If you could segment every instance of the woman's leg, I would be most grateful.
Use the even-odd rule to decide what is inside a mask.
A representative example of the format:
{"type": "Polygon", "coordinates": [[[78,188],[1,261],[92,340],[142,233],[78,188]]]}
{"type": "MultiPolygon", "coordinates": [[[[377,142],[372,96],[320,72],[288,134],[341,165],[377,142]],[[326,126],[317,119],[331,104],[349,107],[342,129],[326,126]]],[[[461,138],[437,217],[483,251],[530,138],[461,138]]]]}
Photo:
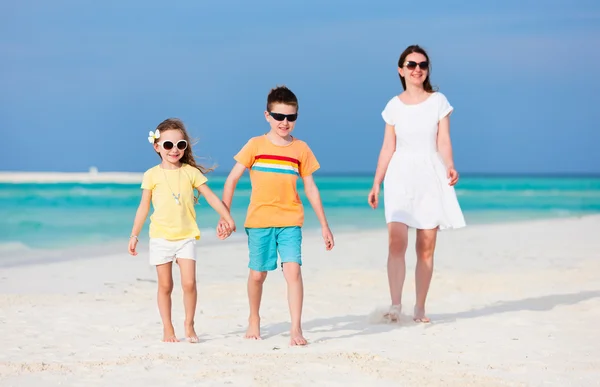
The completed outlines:
{"type": "Polygon", "coordinates": [[[389,246],[387,267],[389,286],[392,305],[400,308],[402,300],[402,293],[405,276],[405,256],[408,240],[408,226],[402,223],[393,222],[388,224],[389,240],[389,246]]]}
{"type": "Polygon", "coordinates": [[[432,277],[434,264],[433,261],[438,229],[436,229],[417,230],[416,250],[417,256],[417,261],[415,273],[416,297],[416,302],[414,312],[414,320],[418,322],[429,322],[430,320],[425,315],[425,304],[432,277]]]}

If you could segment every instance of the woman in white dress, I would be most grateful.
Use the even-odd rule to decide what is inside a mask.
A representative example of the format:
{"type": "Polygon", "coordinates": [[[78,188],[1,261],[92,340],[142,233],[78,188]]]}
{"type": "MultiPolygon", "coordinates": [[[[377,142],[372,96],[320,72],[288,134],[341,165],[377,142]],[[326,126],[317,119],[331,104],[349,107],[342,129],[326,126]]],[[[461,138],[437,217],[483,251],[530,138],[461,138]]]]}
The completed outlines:
{"type": "Polygon", "coordinates": [[[398,63],[398,71],[404,91],[389,101],[382,113],[385,124],[385,134],[372,189],[368,197],[370,206],[377,209],[380,185],[384,183],[384,206],[389,235],[389,250],[387,267],[391,301],[391,306],[387,318],[397,322],[400,317],[405,270],[405,255],[408,243],[408,226],[417,229],[416,245],[417,261],[415,273],[416,295],[413,318],[417,322],[430,322],[425,313],[425,303],[433,272],[433,260],[438,230],[465,227],[465,221],[454,190],[459,176],[454,166],[450,133],[450,118],[453,108],[443,94],[433,90],[430,81],[430,62],[426,51],[416,45],[411,45],[401,54],[398,63]]]}

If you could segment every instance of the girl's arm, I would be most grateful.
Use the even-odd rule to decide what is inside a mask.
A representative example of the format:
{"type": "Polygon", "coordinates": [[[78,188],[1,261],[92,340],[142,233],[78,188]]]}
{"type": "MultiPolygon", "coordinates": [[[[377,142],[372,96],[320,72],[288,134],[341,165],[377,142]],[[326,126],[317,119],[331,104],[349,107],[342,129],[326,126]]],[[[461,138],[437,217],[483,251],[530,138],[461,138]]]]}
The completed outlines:
{"type": "Polygon", "coordinates": [[[137,243],[139,234],[141,231],[145,222],[150,209],[151,200],[152,196],[152,191],[147,189],[143,189],[142,193],[142,197],[136,213],[133,226],[130,237],[129,244],[129,253],[132,255],[137,255],[136,248],[137,243]]]}
{"type": "Polygon", "coordinates": [[[396,142],[395,127],[392,125],[386,123],[383,144],[380,153],[379,157],[376,171],[374,179],[374,186],[379,187],[383,181],[390,161],[392,157],[396,147],[396,142]]]}
{"type": "Polygon", "coordinates": [[[223,219],[228,223],[232,231],[235,231],[235,224],[233,219],[230,214],[229,209],[225,205],[214,193],[208,186],[206,183],[196,188],[199,190],[199,191],[205,198],[207,202],[220,216],[223,219]]]}

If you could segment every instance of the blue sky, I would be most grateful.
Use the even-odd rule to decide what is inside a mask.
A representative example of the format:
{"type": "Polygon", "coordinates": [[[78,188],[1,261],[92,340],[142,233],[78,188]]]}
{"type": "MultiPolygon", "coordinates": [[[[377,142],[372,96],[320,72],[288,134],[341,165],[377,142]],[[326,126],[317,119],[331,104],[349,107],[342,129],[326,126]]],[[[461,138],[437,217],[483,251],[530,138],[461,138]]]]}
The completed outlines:
{"type": "Polygon", "coordinates": [[[408,45],[417,43],[429,50],[433,66],[432,79],[455,108],[451,123],[456,166],[463,173],[600,173],[600,127],[597,113],[600,100],[600,4],[596,1],[448,1],[432,0],[426,2],[313,0],[282,2],[261,0],[205,1],[43,1],[0,2],[0,128],[5,146],[0,155],[0,170],[57,171],[85,171],[92,165],[103,171],[142,171],[159,162],[146,140],[147,133],[166,117],[181,117],[199,142],[194,150],[219,165],[218,172],[227,173],[234,155],[247,139],[268,130],[262,114],[269,88],[286,83],[300,98],[300,115],[295,135],[309,143],[322,165],[322,172],[374,172],[384,128],[380,113],[388,99],[402,91],[395,68],[399,54],[408,45]]]}

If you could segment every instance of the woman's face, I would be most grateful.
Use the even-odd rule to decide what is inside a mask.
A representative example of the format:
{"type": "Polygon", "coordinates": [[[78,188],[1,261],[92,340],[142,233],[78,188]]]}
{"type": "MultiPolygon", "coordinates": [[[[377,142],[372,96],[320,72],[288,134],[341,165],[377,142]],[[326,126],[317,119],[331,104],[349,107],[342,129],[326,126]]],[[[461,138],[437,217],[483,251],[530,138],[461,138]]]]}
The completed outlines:
{"type": "Polygon", "coordinates": [[[426,57],[422,54],[418,53],[410,53],[406,58],[403,64],[398,70],[400,74],[404,78],[407,85],[411,84],[415,86],[422,87],[423,84],[428,75],[429,68],[429,64],[426,57]]]}

